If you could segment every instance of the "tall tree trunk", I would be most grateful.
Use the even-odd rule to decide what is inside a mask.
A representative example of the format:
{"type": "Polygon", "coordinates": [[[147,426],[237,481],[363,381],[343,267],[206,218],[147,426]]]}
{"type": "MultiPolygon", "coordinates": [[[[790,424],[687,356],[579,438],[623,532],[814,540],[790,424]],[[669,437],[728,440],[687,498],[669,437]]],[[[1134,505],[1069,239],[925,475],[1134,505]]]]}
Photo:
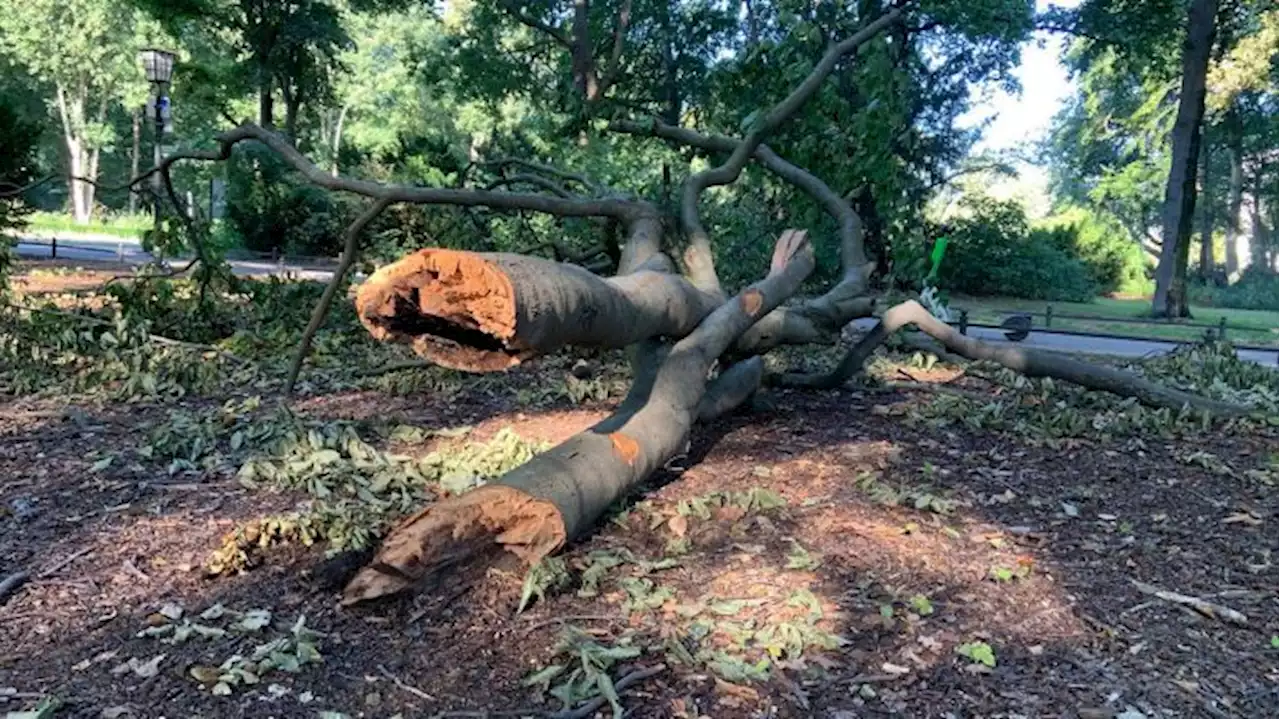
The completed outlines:
{"type": "Polygon", "coordinates": [[[67,145],[70,174],[72,178],[69,183],[69,193],[71,201],[73,217],[77,223],[84,223],[88,221],[88,212],[83,202],[84,198],[80,187],[85,183],[76,178],[85,176],[84,157],[79,139],[68,134],[65,139],[67,145]]]}
{"type": "Polygon", "coordinates": [[[1240,219],[1244,181],[1243,172],[1242,130],[1238,116],[1233,111],[1227,118],[1228,146],[1230,169],[1228,207],[1226,222],[1225,268],[1229,280],[1234,281],[1243,267],[1248,264],[1248,239],[1240,230],[1240,219]]]}
{"type": "MultiPolygon", "coordinates": [[[[130,178],[136,178],[140,171],[141,120],[141,109],[134,108],[132,115],[132,141],[130,158],[131,168],[130,178]]],[[[129,191],[129,214],[137,213],[139,195],[137,187],[133,185],[129,191]]]]}
{"type": "Polygon", "coordinates": [[[1201,240],[1198,274],[1203,281],[1208,282],[1212,280],[1214,268],[1213,236],[1215,221],[1213,205],[1209,198],[1212,151],[1210,146],[1206,145],[1201,153],[1200,192],[1206,196],[1201,208],[1201,228],[1200,232],[1201,240]]]}
{"type": "Polygon", "coordinates": [[[258,124],[267,128],[274,128],[274,122],[273,116],[274,112],[273,84],[270,69],[264,63],[258,67],[258,97],[259,103],[258,124]]]}
{"type": "Polygon", "coordinates": [[[1192,0],[1188,20],[1187,33],[1183,46],[1182,79],[1177,116],[1172,135],[1172,162],[1166,188],[1162,221],[1163,246],[1156,272],[1156,288],[1153,300],[1153,315],[1167,317],[1189,317],[1186,293],[1186,274],[1193,215],[1196,201],[1196,171],[1200,140],[1200,127],[1203,116],[1209,55],[1213,44],[1217,0],[1192,0]]]}
{"type": "Polygon", "coordinates": [[[348,107],[344,105],[338,114],[332,134],[331,149],[332,156],[330,172],[332,176],[337,177],[340,171],[339,160],[343,131],[345,122],[345,118],[348,112],[348,107]]]}
{"type": "MultiPolygon", "coordinates": [[[[96,194],[96,185],[92,182],[82,182],[82,202],[86,212],[86,219],[90,218],[94,209],[96,194]]],[[[100,149],[96,147],[88,151],[86,160],[87,180],[96,181],[98,176],[100,153],[100,149]]]]}
{"type": "Polygon", "coordinates": [[[1272,230],[1267,224],[1264,219],[1262,174],[1260,170],[1254,173],[1252,192],[1251,214],[1252,236],[1250,258],[1251,264],[1270,269],[1275,259],[1272,248],[1271,237],[1272,230]]]}
{"type": "Polygon", "coordinates": [[[300,112],[300,104],[295,97],[286,93],[285,100],[285,108],[284,133],[291,143],[296,145],[297,127],[298,119],[300,112]]]}
{"type": "Polygon", "coordinates": [[[78,95],[69,96],[65,88],[59,84],[56,89],[56,103],[63,128],[64,140],[68,156],[69,174],[68,190],[71,200],[73,217],[77,223],[86,223],[89,218],[89,208],[84,204],[83,181],[78,178],[86,177],[87,159],[84,148],[84,140],[79,131],[84,125],[84,99],[78,95]]]}
{"type": "Polygon", "coordinates": [[[599,88],[594,66],[593,50],[590,34],[589,9],[589,0],[574,0],[574,14],[572,24],[572,47],[571,52],[572,70],[575,86],[584,100],[591,102],[597,99],[599,88]]]}
{"type": "Polygon", "coordinates": [[[658,8],[661,33],[661,51],[663,108],[662,119],[668,124],[677,126],[681,124],[682,107],[679,93],[675,51],[674,52],[675,39],[671,21],[669,4],[664,2],[658,8]]]}

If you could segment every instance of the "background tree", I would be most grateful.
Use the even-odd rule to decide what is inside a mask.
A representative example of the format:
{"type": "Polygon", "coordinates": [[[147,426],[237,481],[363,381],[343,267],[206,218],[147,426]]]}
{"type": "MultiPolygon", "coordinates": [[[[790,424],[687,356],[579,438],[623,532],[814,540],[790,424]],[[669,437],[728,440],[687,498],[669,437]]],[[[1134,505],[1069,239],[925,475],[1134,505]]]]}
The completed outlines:
{"type": "Polygon", "coordinates": [[[86,222],[94,208],[95,188],[102,152],[118,139],[109,123],[109,114],[126,97],[140,97],[145,90],[145,80],[138,71],[136,53],[148,40],[156,38],[158,29],[130,4],[113,0],[35,0],[8,7],[0,16],[0,48],[35,77],[48,84],[53,96],[46,99],[61,128],[66,164],[70,177],[69,186],[70,201],[76,221],[86,222]]]}

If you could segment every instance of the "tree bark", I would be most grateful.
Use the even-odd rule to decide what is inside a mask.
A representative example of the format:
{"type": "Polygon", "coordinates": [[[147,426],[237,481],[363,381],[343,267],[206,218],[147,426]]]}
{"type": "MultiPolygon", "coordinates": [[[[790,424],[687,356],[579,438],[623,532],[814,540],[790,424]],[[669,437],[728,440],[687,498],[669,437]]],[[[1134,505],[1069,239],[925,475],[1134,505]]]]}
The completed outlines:
{"type": "Polygon", "coordinates": [[[1218,415],[1229,416],[1249,414],[1248,408],[1161,386],[1132,373],[1082,362],[1063,354],[1026,348],[995,346],[962,334],[936,318],[917,302],[909,300],[887,310],[879,323],[851,349],[832,372],[822,375],[790,373],[768,378],[771,383],[786,386],[831,389],[841,385],[861,369],[866,360],[887,337],[908,325],[913,325],[943,344],[947,350],[967,359],[993,362],[1032,377],[1048,377],[1062,380],[1091,389],[1134,398],[1148,406],[1181,410],[1186,406],[1218,415]]]}
{"type": "Polygon", "coordinates": [[[1209,282],[1213,279],[1214,269],[1213,236],[1215,220],[1214,215],[1214,208],[1209,196],[1212,151],[1210,146],[1206,145],[1201,153],[1200,192],[1206,196],[1201,208],[1201,241],[1198,271],[1201,281],[1209,282]]]}
{"type": "Polygon", "coordinates": [[[1166,187],[1162,225],[1163,246],[1156,272],[1156,288],[1153,300],[1153,315],[1166,317],[1189,317],[1186,293],[1187,260],[1196,198],[1195,176],[1200,142],[1200,127],[1203,116],[1209,55],[1213,44],[1217,0],[1192,0],[1183,50],[1181,90],[1177,115],[1172,135],[1171,168],[1166,187]]]}
{"type": "Polygon", "coordinates": [[[1227,119],[1228,145],[1230,168],[1225,246],[1225,269],[1229,281],[1235,281],[1243,267],[1247,265],[1249,260],[1247,239],[1240,230],[1240,220],[1243,192],[1244,176],[1243,165],[1242,130],[1238,116],[1232,111],[1227,119]]]}
{"type": "Polygon", "coordinates": [[[582,98],[590,103],[597,98],[599,88],[594,65],[593,50],[590,35],[589,11],[590,7],[589,0],[574,0],[572,28],[571,64],[574,84],[582,98]]]}
{"type": "MultiPolygon", "coordinates": [[[[683,448],[689,432],[702,411],[712,415],[714,408],[703,404],[709,370],[742,332],[796,291],[813,268],[813,254],[803,232],[786,231],[777,243],[769,275],[710,313],[693,332],[669,346],[646,341],[637,352],[635,381],[629,394],[612,416],[485,486],[434,505],[405,521],[385,538],[373,562],[359,572],[344,590],[342,603],[349,605],[404,591],[445,563],[457,562],[459,554],[478,554],[495,544],[532,564],[590,528],[606,509],[683,448]]],[[[756,370],[745,364],[742,369],[730,370],[725,386],[740,387],[756,370]]],[[[717,390],[732,397],[734,391],[717,390]]]]}

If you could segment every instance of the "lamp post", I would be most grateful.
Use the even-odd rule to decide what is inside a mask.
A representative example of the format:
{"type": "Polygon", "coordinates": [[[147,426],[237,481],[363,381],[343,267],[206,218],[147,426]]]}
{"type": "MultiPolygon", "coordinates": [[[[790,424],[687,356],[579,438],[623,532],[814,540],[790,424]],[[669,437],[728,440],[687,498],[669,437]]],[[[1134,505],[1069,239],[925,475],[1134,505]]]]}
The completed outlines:
{"type": "MultiPolygon", "coordinates": [[[[175,54],[165,50],[154,48],[146,48],[139,53],[139,58],[143,66],[148,82],[153,86],[155,93],[153,108],[154,134],[154,166],[158,166],[162,160],[162,139],[164,131],[168,99],[165,93],[172,76],[175,54]]],[[[156,229],[159,230],[160,212],[160,200],[162,189],[160,173],[156,173],[152,178],[154,198],[154,218],[156,229]]]]}

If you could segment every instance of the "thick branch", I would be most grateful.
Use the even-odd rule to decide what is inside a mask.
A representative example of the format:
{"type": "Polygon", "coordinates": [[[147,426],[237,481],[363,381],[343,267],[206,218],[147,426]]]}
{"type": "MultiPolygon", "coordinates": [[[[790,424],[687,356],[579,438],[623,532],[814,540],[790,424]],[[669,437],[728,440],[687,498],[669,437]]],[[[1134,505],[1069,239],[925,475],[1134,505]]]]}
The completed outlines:
{"type": "Polygon", "coordinates": [[[858,371],[869,356],[889,335],[910,324],[942,343],[949,350],[970,360],[990,361],[1032,377],[1047,377],[1063,380],[1086,388],[1134,398],[1145,405],[1180,410],[1185,406],[1219,415],[1231,416],[1249,414],[1248,408],[1159,385],[1132,373],[1083,362],[1062,354],[1025,348],[998,347],[962,334],[936,318],[916,301],[906,301],[887,310],[881,321],[850,350],[834,371],[826,375],[787,374],[773,379],[777,384],[824,388],[838,387],[858,371]]]}
{"type": "Polygon", "coordinates": [[[216,136],[221,147],[216,151],[186,150],[169,155],[157,166],[132,179],[125,187],[130,187],[182,160],[221,161],[228,159],[234,145],[247,140],[259,141],[277,153],[289,165],[311,183],[329,190],[347,192],[394,203],[429,204],[447,204],[465,207],[484,206],[501,210],[528,210],[563,216],[587,217],[592,216],[614,217],[625,221],[654,212],[646,203],[615,198],[587,199],[553,197],[542,194],[502,192],[473,189],[420,187],[380,183],[337,176],[316,166],[278,134],[252,124],[245,124],[216,136]]]}
{"type": "Polygon", "coordinates": [[[611,52],[607,63],[605,72],[599,83],[597,97],[602,96],[616,80],[621,69],[621,58],[625,43],[627,31],[629,27],[632,7],[632,0],[624,0],[619,10],[617,22],[615,27],[611,52]]]}
{"type": "Polygon", "coordinates": [[[344,590],[343,602],[348,605],[402,591],[455,558],[458,551],[480,552],[479,546],[495,543],[532,564],[590,528],[607,507],[681,450],[699,411],[710,368],[743,331],[796,290],[813,267],[813,254],[802,232],[789,231],[779,240],[769,275],[708,315],[694,331],[665,351],[651,342],[638,354],[638,372],[630,394],[612,416],[483,487],[428,508],[396,528],[383,543],[373,563],[361,571],[344,590]]]}
{"type": "Polygon", "coordinates": [[[760,387],[764,374],[764,362],[762,357],[754,356],[732,365],[708,384],[706,391],[698,406],[697,417],[699,421],[708,422],[728,413],[741,404],[760,387]]]}
{"type": "Polygon", "coordinates": [[[486,192],[501,187],[524,183],[541,188],[561,198],[570,198],[575,196],[567,190],[554,181],[544,177],[530,173],[519,173],[511,176],[497,179],[485,186],[486,192]]]}
{"type": "Polygon", "coordinates": [[[696,286],[707,291],[720,292],[719,281],[715,271],[709,237],[701,222],[698,210],[699,196],[709,187],[729,184],[736,180],[747,162],[767,136],[799,110],[816,92],[842,56],[851,52],[902,17],[902,9],[894,8],[870,23],[853,35],[834,45],[826,52],[806,78],[789,95],[760,118],[723,164],[690,176],[682,187],[681,216],[682,224],[689,241],[685,259],[691,279],[696,286]]]}

